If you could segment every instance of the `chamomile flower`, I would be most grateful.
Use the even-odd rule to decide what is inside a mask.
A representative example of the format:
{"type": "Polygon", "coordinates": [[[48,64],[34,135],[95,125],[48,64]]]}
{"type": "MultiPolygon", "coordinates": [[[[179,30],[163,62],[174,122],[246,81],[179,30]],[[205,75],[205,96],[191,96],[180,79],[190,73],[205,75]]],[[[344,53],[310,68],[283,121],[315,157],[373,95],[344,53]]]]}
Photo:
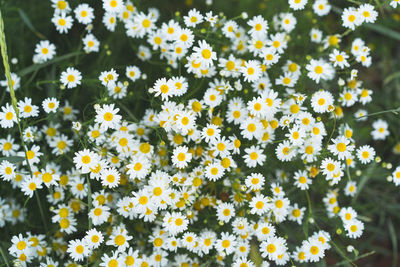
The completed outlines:
{"type": "Polygon", "coordinates": [[[100,82],[101,80],[102,85],[107,86],[111,85],[109,86],[115,85],[116,81],[117,81],[119,76],[117,72],[112,68],[110,71],[105,71],[101,72],[100,76],[99,77],[100,82]]]}
{"type": "Polygon", "coordinates": [[[347,139],[343,136],[340,136],[333,140],[332,139],[333,144],[329,145],[328,148],[330,152],[337,156],[339,160],[342,160],[350,157],[352,152],[354,149],[354,145],[351,145],[349,140],[347,139]]]}
{"type": "Polygon", "coordinates": [[[101,128],[105,130],[109,129],[109,128],[113,129],[117,129],[119,127],[122,116],[117,114],[119,112],[119,108],[114,108],[114,104],[109,104],[111,105],[104,104],[104,105],[96,110],[96,113],[95,122],[100,124],[101,128]]]}
{"type": "Polygon", "coordinates": [[[38,55],[39,62],[45,62],[52,59],[56,53],[56,46],[49,41],[47,40],[43,40],[36,44],[35,51],[36,55],[38,55]]]}
{"type": "Polygon", "coordinates": [[[11,163],[6,160],[3,160],[0,165],[0,177],[5,181],[10,181],[15,178],[16,175],[15,170],[15,165],[11,163]]]}
{"type": "Polygon", "coordinates": [[[42,106],[45,112],[48,113],[53,112],[51,113],[56,113],[57,110],[59,106],[59,102],[56,98],[52,97],[53,98],[47,98],[42,102],[42,106]]]}
{"type": "Polygon", "coordinates": [[[341,177],[342,169],[341,171],[342,164],[338,161],[336,161],[331,158],[325,158],[321,163],[321,167],[320,167],[327,180],[332,180],[330,179],[335,178],[332,183],[335,184],[340,180],[338,179],[336,179],[341,177]]]}
{"type": "Polygon", "coordinates": [[[399,166],[393,171],[392,176],[392,180],[393,182],[397,187],[400,183],[400,166],[399,166]]]}
{"type": "Polygon", "coordinates": [[[344,223],[348,223],[357,218],[357,212],[351,207],[345,207],[340,210],[339,215],[344,223]]]}
{"type": "Polygon", "coordinates": [[[235,236],[230,234],[226,232],[222,232],[221,234],[221,238],[220,238],[216,241],[215,248],[220,252],[224,252],[228,255],[232,253],[233,253],[237,243],[236,238],[235,236]]]}
{"type": "Polygon", "coordinates": [[[41,178],[42,181],[44,185],[49,188],[52,185],[56,185],[58,184],[59,176],[60,175],[56,174],[54,170],[53,170],[48,166],[46,166],[46,169],[42,169],[41,172],[41,174],[37,177],[41,178]]]}
{"type": "Polygon", "coordinates": [[[285,49],[287,48],[286,34],[284,33],[277,33],[274,35],[270,34],[270,38],[267,42],[267,46],[268,45],[274,48],[279,54],[283,54],[285,49]]]}
{"type": "Polygon", "coordinates": [[[200,63],[203,68],[207,68],[213,65],[213,60],[217,60],[217,57],[216,52],[214,52],[212,48],[208,43],[203,40],[198,42],[198,47],[194,47],[193,49],[196,63],[200,63]]]}
{"type": "Polygon", "coordinates": [[[344,90],[340,95],[340,99],[343,106],[348,106],[346,107],[352,106],[356,103],[357,99],[357,91],[354,92],[353,90],[344,90]]]}
{"type": "Polygon", "coordinates": [[[209,142],[217,139],[220,137],[220,133],[221,131],[217,125],[213,124],[209,124],[207,125],[202,130],[201,135],[205,142],[209,142]]]}
{"type": "Polygon", "coordinates": [[[305,213],[306,208],[304,207],[299,208],[297,203],[296,203],[291,207],[289,209],[289,214],[288,218],[289,220],[297,222],[299,224],[301,224],[305,213]]]}
{"type": "Polygon", "coordinates": [[[106,29],[112,32],[114,32],[117,25],[117,14],[112,12],[105,12],[102,19],[104,26],[105,24],[106,29]]]}
{"type": "Polygon", "coordinates": [[[343,11],[341,18],[342,18],[343,26],[352,30],[356,29],[354,28],[362,24],[363,20],[363,18],[355,8],[349,7],[351,8],[345,8],[343,11]]]}
{"type": "Polygon", "coordinates": [[[304,9],[305,5],[307,4],[307,0],[288,0],[290,8],[292,8],[294,10],[299,10],[304,9]]]}
{"type": "Polygon", "coordinates": [[[296,154],[297,150],[295,147],[293,147],[289,141],[285,140],[285,141],[281,143],[276,147],[275,152],[276,155],[279,160],[284,162],[287,161],[291,161],[296,154]]]}
{"type": "Polygon", "coordinates": [[[31,241],[26,237],[24,238],[21,233],[17,236],[13,236],[11,240],[12,244],[10,248],[9,249],[9,253],[12,255],[21,255],[22,253],[28,256],[29,256],[33,254],[33,250],[31,246],[33,242],[31,241]]]}
{"type": "MultiPolygon", "coordinates": [[[[40,151],[40,147],[36,145],[32,145],[32,146],[30,149],[28,148],[27,147],[26,156],[30,165],[33,165],[39,162],[41,160],[38,158],[44,154],[41,152],[40,151]]],[[[18,153],[20,156],[25,157],[25,153],[23,152],[18,153]]],[[[24,160],[23,162],[24,166],[26,164],[24,160]]]]}
{"type": "MultiPolygon", "coordinates": [[[[98,205],[100,206],[95,205],[89,212],[89,217],[92,221],[93,225],[98,226],[96,225],[100,225],[106,222],[110,215],[111,215],[109,207],[104,205],[98,205]]],[[[101,237],[99,236],[98,236],[99,238],[101,237]]]]}
{"type": "Polygon", "coordinates": [[[222,96],[219,91],[211,88],[207,90],[204,95],[203,100],[205,104],[212,108],[216,107],[220,105],[223,99],[222,96]]]}
{"type": "Polygon", "coordinates": [[[13,127],[14,123],[17,123],[17,117],[13,108],[10,104],[6,103],[6,105],[1,107],[2,111],[0,113],[0,124],[2,128],[9,128],[13,127]]]}
{"type": "Polygon", "coordinates": [[[261,189],[264,185],[265,179],[263,175],[259,173],[253,173],[246,177],[245,183],[247,187],[254,191],[257,191],[261,189]]]}
{"type": "Polygon", "coordinates": [[[314,13],[318,15],[319,16],[323,16],[327,15],[330,11],[331,10],[331,6],[328,1],[329,0],[316,0],[313,5],[313,7],[314,13]]]}
{"type": "Polygon", "coordinates": [[[62,12],[58,14],[56,12],[51,20],[56,27],[57,31],[61,33],[68,33],[68,32],[71,28],[73,24],[73,18],[65,13],[66,12],[62,12]]]}
{"type": "Polygon", "coordinates": [[[364,228],[364,223],[356,219],[352,220],[349,220],[351,221],[345,223],[344,226],[345,229],[347,233],[347,236],[354,239],[358,238],[362,235],[364,228]]]}
{"type": "Polygon", "coordinates": [[[344,52],[342,52],[336,49],[334,49],[332,53],[329,56],[330,61],[332,62],[334,67],[338,67],[337,66],[342,69],[346,67],[349,67],[350,65],[347,60],[350,57],[344,52]]]}
{"type": "Polygon", "coordinates": [[[24,100],[22,100],[18,101],[18,108],[20,113],[20,117],[23,118],[34,117],[38,116],[39,112],[39,110],[38,106],[32,104],[32,99],[30,98],[25,97],[24,100]]]}
{"type": "Polygon", "coordinates": [[[251,140],[254,138],[258,139],[262,137],[263,124],[261,123],[259,119],[247,119],[240,124],[241,133],[244,138],[251,140]]]}
{"type": "Polygon", "coordinates": [[[350,197],[354,196],[357,191],[357,186],[355,182],[353,181],[349,181],[346,185],[344,189],[344,194],[347,196],[352,196],[350,197]]]}
{"type": "Polygon", "coordinates": [[[233,204],[229,203],[221,203],[217,208],[217,216],[218,220],[225,222],[229,222],[231,218],[235,216],[235,210],[233,204]]]}
{"type": "Polygon", "coordinates": [[[126,69],[126,75],[130,80],[134,82],[140,78],[141,74],[141,73],[140,69],[136,66],[127,66],[126,69]]]}
{"type": "Polygon", "coordinates": [[[365,89],[359,89],[358,94],[359,98],[359,102],[363,104],[364,105],[371,102],[372,100],[372,96],[371,98],[372,92],[372,90],[370,90],[363,88],[365,89]]]}
{"type": "Polygon", "coordinates": [[[66,12],[67,13],[71,10],[68,1],[62,0],[51,0],[52,4],[52,6],[55,10],[56,13],[66,12]]]}
{"type": "Polygon", "coordinates": [[[374,10],[374,6],[369,4],[363,4],[358,7],[358,11],[363,22],[372,23],[374,23],[375,22],[378,15],[378,12],[374,10]]]}
{"type": "Polygon", "coordinates": [[[286,240],[281,237],[270,236],[266,240],[261,242],[260,247],[260,251],[262,256],[269,259],[270,260],[276,260],[278,259],[278,255],[280,255],[286,251],[286,240]]]}
{"type": "Polygon", "coordinates": [[[324,257],[325,250],[323,248],[321,242],[317,241],[319,240],[317,239],[310,238],[310,239],[304,242],[303,244],[303,248],[305,252],[305,257],[311,262],[316,262],[320,260],[320,259],[324,257]]]}
{"type": "Polygon", "coordinates": [[[238,28],[238,24],[234,21],[232,20],[228,20],[230,21],[225,22],[222,28],[222,33],[228,38],[234,38],[235,36],[235,32],[236,32],[238,28]]]}
{"type": "Polygon", "coordinates": [[[390,133],[388,130],[388,123],[385,121],[381,119],[377,119],[379,120],[374,121],[372,125],[373,129],[374,129],[371,133],[373,139],[376,140],[385,140],[386,138],[390,133]]]}
{"type": "Polygon", "coordinates": [[[100,176],[101,174],[101,182],[103,186],[107,186],[108,188],[112,188],[117,187],[120,181],[120,173],[113,167],[111,168],[105,169],[101,171],[100,176]]]}
{"type": "Polygon", "coordinates": [[[203,21],[203,15],[201,15],[201,13],[195,9],[193,9],[188,12],[188,15],[183,17],[185,25],[188,27],[194,27],[198,24],[202,23],[203,21]]]}
{"type": "Polygon", "coordinates": [[[318,30],[319,29],[312,28],[310,32],[311,41],[316,43],[320,43],[322,39],[322,31],[318,30]]]}
{"type": "Polygon", "coordinates": [[[156,81],[152,89],[152,92],[154,92],[156,97],[159,96],[161,96],[162,100],[168,100],[168,98],[172,96],[174,93],[175,86],[172,80],[164,78],[161,78],[156,81]]]}
{"type": "Polygon", "coordinates": [[[244,80],[250,82],[254,82],[260,79],[262,71],[261,68],[259,61],[255,60],[250,60],[245,62],[244,66],[240,68],[240,71],[244,77],[244,80]]]}
{"type": "Polygon", "coordinates": [[[312,181],[308,176],[306,172],[307,171],[296,171],[293,178],[295,179],[294,185],[302,190],[307,190],[312,182],[312,181]]]}
{"type": "Polygon", "coordinates": [[[114,228],[111,235],[110,235],[109,239],[106,243],[106,245],[113,246],[117,248],[117,251],[122,252],[126,250],[129,246],[128,240],[129,242],[133,237],[129,235],[128,234],[127,230],[124,227],[120,226],[114,228]]]}
{"type": "Polygon", "coordinates": [[[224,174],[225,173],[225,169],[218,163],[212,163],[207,166],[206,166],[204,175],[210,180],[213,181],[219,180],[224,174]]]}
{"type": "Polygon", "coordinates": [[[127,164],[128,171],[127,173],[131,179],[142,179],[150,172],[151,164],[147,158],[145,157],[133,157],[128,166],[127,164]]]}
{"type": "Polygon", "coordinates": [[[120,13],[123,9],[124,5],[122,0],[103,0],[103,9],[104,7],[105,11],[115,13],[120,13]]]}
{"type": "Polygon", "coordinates": [[[268,26],[268,22],[260,15],[258,16],[256,16],[249,20],[247,24],[252,28],[249,30],[249,34],[252,36],[261,35],[265,35],[267,34],[268,26]]]}
{"type": "Polygon", "coordinates": [[[311,99],[311,104],[315,112],[320,113],[324,113],[333,110],[333,101],[334,101],[333,97],[331,93],[327,91],[319,91],[315,93],[314,93],[311,99]]]}
{"type": "MultiPolygon", "coordinates": [[[[12,72],[11,75],[11,83],[13,87],[14,91],[15,90],[19,89],[20,85],[20,79],[21,79],[17,74],[12,72]]],[[[7,92],[10,92],[9,83],[8,84],[8,79],[6,76],[6,79],[1,81],[0,80],[0,85],[7,88],[7,92]]]]}
{"type": "Polygon", "coordinates": [[[42,181],[40,178],[34,177],[28,177],[22,182],[21,186],[21,190],[23,193],[31,198],[32,197],[35,190],[42,188],[42,181]]]}
{"type": "Polygon", "coordinates": [[[251,199],[249,206],[250,206],[251,210],[250,212],[253,214],[262,215],[266,213],[270,208],[270,206],[268,198],[260,194],[251,199]]]}
{"type": "Polygon", "coordinates": [[[277,50],[273,47],[268,47],[270,48],[265,48],[261,53],[262,58],[265,60],[262,62],[268,66],[271,66],[278,62],[280,58],[280,54],[275,51],[277,50]]]}
{"type": "Polygon", "coordinates": [[[275,218],[276,222],[279,222],[277,223],[284,221],[286,216],[287,216],[290,203],[289,199],[285,197],[279,196],[275,196],[271,201],[270,208],[275,218]]]}
{"type": "Polygon", "coordinates": [[[82,39],[83,45],[84,43],[84,48],[85,52],[89,53],[92,52],[98,52],[99,50],[100,43],[96,37],[93,34],[89,33],[82,39]]]}
{"type": "Polygon", "coordinates": [[[174,149],[172,157],[172,161],[174,165],[178,168],[185,168],[191,160],[192,158],[192,154],[190,153],[188,153],[188,149],[186,146],[182,146],[174,149]]]}
{"type": "Polygon", "coordinates": [[[245,151],[246,155],[244,155],[244,160],[246,165],[250,168],[255,167],[258,165],[263,165],[266,159],[266,155],[262,153],[264,152],[263,151],[260,147],[256,146],[251,146],[250,148],[246,148],[245,151]]]}
{"type": "Polygon", "coordinates": [[[211,11],[207,12],[205,16],[205,20],[210,23],[211,27],[214,27],[218,19],[217,17],[218,17],[217,15],[213,15],[213,13],[214,12],[211,11]]]}
{"type": "Polygon", "coordinates": [[[70,67],[65,70],[61,74],[60,80],[63,85],[70,89],[73,88],[77,87],[76,86],[81,84],[81,78],[82,80],[81,72],[74,68],[70,67]]]}
{"type": "Polygon", "coordinates": [[[362,164],[366,164],[370,162],[374,159],[375,155],[375,151],[372,147],[368,145],[364,145],[364,146],[358,148],[356,152],[358,158],[361,162],[362,164]]]}
{"type": "Polygon", "coordinates": [[[328,63],[324,60],[322,59],[318,60],[312,59],[311,60],[306,66],[306,68],[308,72],[308,77],[313,80],[317,83],[319,83],[320,79],[327,80],[332,80],[335,74],[334,68],[328,63]]]}
{"type": "Polygon", "coordinates": [[[392,0],[390,3],[390,5],[394,8],[396,8],[399,4],[400,6],[400,1],[398,0],[392,0]]]}
{"type": "Polygon", "coordinates": [[[99,159],[98,155],[91,151],[87,149],[77,152],[75,152],[75,156],[73,159],[76,168],[82,173],[88,173],[92,170],[90,169],[95,169],[99,159]]]}
{"type": "Polygon", "coordinates": [[[90,24],[93,21],[94,17],[94,9],[87,4],[85,3],[84,3],[77,6],[74,11],[76,19],[78,20],[78,22],[83,24],[86,25],[90,24]]]}
{"type": "Polygon", "coordinates": [[[90,250],[83,240],[76,239],[74,240],[69,241],[67,252],[74,261],[83,261],[85,257],[89,256],[90,250]]]}
{"type": "Polygon", "coordinates": [[[174,212],[172,213],[168,213],[164,216],[163,221],[163,225],[164,229],[172,235],[175,236],[175,235],[184,231],[187,229],[189,221],[179,212],[174,212]]]}

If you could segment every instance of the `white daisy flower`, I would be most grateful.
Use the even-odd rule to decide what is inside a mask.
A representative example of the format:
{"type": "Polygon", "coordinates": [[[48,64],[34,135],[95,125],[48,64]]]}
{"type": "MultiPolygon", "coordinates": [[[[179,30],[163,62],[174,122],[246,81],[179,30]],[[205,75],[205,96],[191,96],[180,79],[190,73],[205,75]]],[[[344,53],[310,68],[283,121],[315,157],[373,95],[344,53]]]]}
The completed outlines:
{"type": "Polygon", "coordinates": [[[82,80],[81,72],[78,70],[74,68],[70,67],[68,67],[65,72],[64,70],[61,74],[60,80],[63,85],[70,89],[73,88],[77,87],[76,86],[81,84],[81,78],[82,80]]]}

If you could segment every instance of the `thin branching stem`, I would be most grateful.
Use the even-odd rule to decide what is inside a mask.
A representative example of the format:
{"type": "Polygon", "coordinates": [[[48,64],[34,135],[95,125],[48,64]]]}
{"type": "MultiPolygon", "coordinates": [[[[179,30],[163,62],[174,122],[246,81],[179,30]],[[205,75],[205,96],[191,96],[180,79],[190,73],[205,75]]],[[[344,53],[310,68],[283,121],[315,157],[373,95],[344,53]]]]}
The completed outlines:
{"type": "MultiPolygon", "coordinates": [[[[16,98],[12,80],[10,66],[8,60],[7,47],[5,37],[4,27],[4,23],[1,11],[0,12],[0,39],[1,53],[5,70],[5,72],[7,79],[8,85],[10,92],[12,106],[16,115],[17,123],[20,135],[21,145],[24,150],[26,163],[28,169],[32,178],[33,175],[32,171],[27,155],[27,151],[23,136],[23,129],[20,122],[19,111],[17,104],[17,100],[16,98]]],[[[47,232],[47,225],[46,220],[42,206],[40,200],[39,195],[37,191],[35,191],[35,197],[36,195],[38,205],[41,216],[46,232],[47,232]]]]}

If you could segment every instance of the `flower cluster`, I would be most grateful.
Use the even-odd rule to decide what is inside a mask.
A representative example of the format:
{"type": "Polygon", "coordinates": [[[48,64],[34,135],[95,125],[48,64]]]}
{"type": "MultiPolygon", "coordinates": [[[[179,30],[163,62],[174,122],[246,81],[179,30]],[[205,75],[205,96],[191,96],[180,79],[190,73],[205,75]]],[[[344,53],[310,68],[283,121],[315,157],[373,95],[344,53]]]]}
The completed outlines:
{"type": "MultiPolygon", "coordinates": [[[[349,242],[363,235],[364,224],[350,200],[358,194],[358,169],[374,164],[376,153],[373,147],[360,140],[357,128],[370,123],[373,129],[370,133],[372,140],[384,140],[389,134],[388,123],[381,119],[366,122],[373,93],[358,77],[358,70],[372,65],[370,49],[363,40],[344,33],[334,33],[313,27],[304,32],[296,31],[306,10],[318,19],[331,13],[332,6],[326,1],[289,0],[287,12],[277,12],[271,19],[259,15],[249,18],[246,13],[234,19],[195,9],[161,22],[159,9],[141,10],[129,1],[103,0],[99,11],[86,2],[75,6],[64,0],[51,0],[54,13],[51,20],[59,34],[68,34],[76,22],[84,26],[80,48],[87,54],[95,55],[106,48],[94,34],[98,28],[105,28],[112,35],[120,28],[133,44],[137,60],[128,65],[96,69],[96,77],[90,77],[75,63],[57,73],[60,90],[74,93],[43,98],[19,98],[16,109],[8,103],[1,107],[0,124],[2,128],[17,131],[20,119],[25,127],[21,129],[22,143],[10,133],[0,140],[1,153],[7,158],[0,162],[0,177],[28,199],[44,194],[49,218],[43,218],[51,226],[47,235],[28,232],[15,235],[8,250],[18,264],[25,267],[39,262],[41,266],[77,266],[85,261],[102,266],[199,266],[202,261],[209,265],[256,266],[250,250],[259,255],[263,266],[320,261],[336,242],[349,242]],[[103,95],[83,108],[76,104],[77,92],[88,79],[95,84],[93,95],[103,95]],[[125,106],[136,97],[144,102],[139,113],[132,105],[125,106]],[[304,43],[315,52],[301,54],[304,43]],[[95,13],[102,14],[101,25],[96,24],[95,13]],[[151,69],[161,65],[155,76],[151,69]],[[15,162],[15,156],[26,159],[15,162]],[[341,239],[336,236],[345,230],[341,239]]],[[[352,30],[364,23],[374,23],[379,13],[369,3],[343,10],[343,26],[352,30]]],[[[0,198],[0,227],[25,221],[29,212],[16,198],[0,198]]],[[[32,58],[35,65],[53,60],[59,48],[47,39],[37,44],[32,58]]],[[[400,166],[392,174],[395,185],[400,185],[400,166]]],[[[20,77],[13,73],[12,82],[14,90],[19,88],[20,77]]],[[[7,80],[1,84],[9,89],[7,80]]]]}

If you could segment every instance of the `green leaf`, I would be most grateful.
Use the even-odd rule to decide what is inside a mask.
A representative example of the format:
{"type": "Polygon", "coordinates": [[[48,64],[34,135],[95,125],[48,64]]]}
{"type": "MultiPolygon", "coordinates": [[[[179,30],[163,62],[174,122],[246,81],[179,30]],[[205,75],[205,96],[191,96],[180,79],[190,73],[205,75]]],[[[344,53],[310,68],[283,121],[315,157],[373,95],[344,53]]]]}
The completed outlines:
{"type": "Polygon", "coordinates": [[[381,33],[381,34],[396,40],[399,40],[400,42],[400,32],[395,31],[384,26],[377,24],[365,24],[365,28],[366,27],[379,33],[381,33]]]}
{"type": "Polygon", "coordinates": [[[358,184],[358,188],[356,193],[352,200],[353,205],[354,204],[360,193],[370,178],[372,177],[373,171],[376,167],[377,164],[374,161],[367,169],[364,174],[359,183],[358,184]]]}
{"type": "Polygon", "coordinates": [[[72,57],[73,57],[83,53],[79,51],[77,52],[72,52],[59,57],[57,57],[51,60],[41,64],[34,64],[19,71],[18,74],[19,76],[23,76],[40,69],[57,62],[59,62],[72,57]]]}
{"type": "Polygon", "coordinates": [[[255,263],[256,266],[261,266],[263,260],[258,246],[255,242],[251,242],[250,247],[250,256],[251,260],[255,263]]]}
{"type": "Polygon", "coordinates": [[[384,79],[384,85],[386,85],[392,81],[393,80],[397,78],[400,78],[400,71],[399,71],[397,72],[396,72],[390,75],[384,79]]]}
{"type": "Polygon", "coordinates": [[[324,259],[320,261],[315,264],[317,267],[327,267],[326,261],[324,259]]]}
{"type": "Polygon", "coordinates": [[[8,157],[1,157],[0,159],[0,163],[5,160],[10,162],[11,163],[18,163],[24,161],[25,159],[24,157],[16,156],[12,156],[8,157]]]}
{"type": "Polygon", "coordinates": [[[36,30],[36,29],[31,22],[29,18],[26,14],[22,9],[18,9],[18,12],[22,20],[32,32],[34,32],[38,37],[42,39],[46,39],[46,37],[42,34],[36,30]]]}
{"type": "Polygon", "coordinates": [[[393,266],[396,266],[398,255],[398,246],[396,233],[391,219],[389,219],[388,224],[389,231],[390,235],[390,237],[392,244],[393,256],[392,254],[393,262],[393,266]]]}
{"type": "Polygon", "coordinates": [[[34,32],[36,32],[36,30],[32,23],[31,22],[29,18],[26,14],[22,9],[18,9],[19,14],[24,23],[28,26],[28,28],[32,30],[34,32]]]}

